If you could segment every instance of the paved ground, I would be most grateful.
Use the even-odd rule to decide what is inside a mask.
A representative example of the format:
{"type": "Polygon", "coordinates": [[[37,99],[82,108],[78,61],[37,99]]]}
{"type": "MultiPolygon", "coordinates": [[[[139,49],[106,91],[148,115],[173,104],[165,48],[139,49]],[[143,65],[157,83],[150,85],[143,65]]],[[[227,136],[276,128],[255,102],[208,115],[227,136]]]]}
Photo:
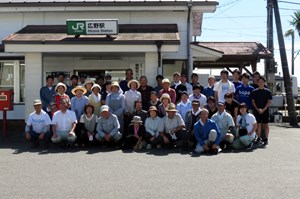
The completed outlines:
{"type": "Polygon", "coordinates": [[[88,150],[69,149],[65,150],[52,147],[46,151],[30,149],[28,144],[17,134],[10,135],[6,138],[0,137],[0,199],[13,198],[21,199],[50,198],[105,198],[227,198],[300,198],[300,129],[288,128],[272,126],[270,142],[268,148],[259,148],[252,151],[242,151],[226,153],[222,153],[216,156],[205,155],[199,156],[194,156],[188,153],[181,153],[175,150],[155,150],[129,153],[125,153],[119,150],[106,150],[97,148],[88,150]]]}

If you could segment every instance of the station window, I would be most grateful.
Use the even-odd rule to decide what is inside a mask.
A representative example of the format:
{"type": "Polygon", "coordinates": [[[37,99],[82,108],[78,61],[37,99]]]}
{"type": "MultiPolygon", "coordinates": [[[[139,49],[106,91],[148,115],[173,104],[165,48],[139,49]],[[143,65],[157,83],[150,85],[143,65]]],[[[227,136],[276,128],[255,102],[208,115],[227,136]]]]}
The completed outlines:
{"type": "Polygon", "coordinates": [[[14,102],[17,103],[22,103],[25,101],[24,94],[24,90],[25,86],[24,82],[25,74],[25,66],[24,61],[20,61],[16,60],[18,61],[0,61],[0,89],[13,89],[14,91],[14,102]]]}
{"type": "Polygon", "coordinates": [[[163,75],[165,78],[169,78],[170,82],[171,81],[173,80],[173,76],[174,72],[176,72],[183,73],[187,71],[187,61],[185,60],[163,60],[162,65],[163,63],[163,75]]]}

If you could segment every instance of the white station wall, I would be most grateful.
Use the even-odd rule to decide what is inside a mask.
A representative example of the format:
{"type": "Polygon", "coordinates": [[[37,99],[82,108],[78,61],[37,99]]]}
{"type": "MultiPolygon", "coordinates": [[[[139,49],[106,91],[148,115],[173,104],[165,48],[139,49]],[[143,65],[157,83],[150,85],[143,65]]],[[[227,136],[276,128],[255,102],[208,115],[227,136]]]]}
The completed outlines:
{"type": "Polygon", "coordinates": [[[186,59],[186,43],[187,24],[186,26],[187,18],[187,12],[162,11],[140,12],[112,12],[114,11],[106,12],[94,12],[91,11],[87,12],[28,12],[4,13],[0,13],[0,24],[6,28],[1,29],[0,34],[0,38],[1,40],[13,33],[17,32],[24,27],[28,25],[62,25],[66,24],[66,19],[118,19],[119,24],[177,24],[178,26],[180,38],[180,44],[179,49],[177,53],[163,53],[162,56],[163,59],[186,59]]]}

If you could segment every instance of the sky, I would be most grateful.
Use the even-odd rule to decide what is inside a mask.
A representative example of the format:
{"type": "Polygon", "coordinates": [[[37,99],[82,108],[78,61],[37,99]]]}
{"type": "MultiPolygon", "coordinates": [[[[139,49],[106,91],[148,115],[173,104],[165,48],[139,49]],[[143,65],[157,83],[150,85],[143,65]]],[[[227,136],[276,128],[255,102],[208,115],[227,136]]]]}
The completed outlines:
{"type": "MultiPolygon", "coordinates": [[[[267,3],[266,0],[219,0],[219,5],[214,13],[205,13],[203,17],[202,34],[197,40],[202,41],[242,41],[261,42],[266,48],[267,34],[267,11],[266,7],[267,3]]],[[[290,23],[293,13],[300,9],[300,0],[279,0],[278,2],[281,19],[283,33],[294,28],[290,23]]],[[[277,63],[277,74],[282,74],[278,43],[275,21],[273,18],[274,26],[274,52],[275,60],[277,63]]],[[[291,66],[291,37],[285,38],[285,43],[289,69],[291,66]]],[[[299,35],[295,30],[295,52],[300,51],[300,39],[299,35]]],[[[300,52],[295,61],[295,75],[300,74],[300,52]]],[[[262,59],[258,66],[259,72],[264,73],[264,62],[262,59]]],[[[300,85],[300,78],[298,78],[298,85],[300,85]]],[[[289,73],[291,74],[291,68],[289,73]]]]}

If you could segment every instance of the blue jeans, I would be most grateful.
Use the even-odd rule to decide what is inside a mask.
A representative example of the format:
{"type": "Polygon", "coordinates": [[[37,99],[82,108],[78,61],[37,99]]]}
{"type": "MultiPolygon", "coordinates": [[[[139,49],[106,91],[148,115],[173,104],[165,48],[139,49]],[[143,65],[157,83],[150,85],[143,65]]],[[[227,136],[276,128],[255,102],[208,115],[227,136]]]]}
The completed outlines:
{"type": "MultiPolygon", "coordinates": [[[[30,130],[29,133],[31,138],[30,139],[31,142],[36,143],[38,140],[39,142],[39,139],[40,133],[37,133],[32,130],[30,130]]],[[[44,139],[42,140],[46,143],[47,143],[49,142],[52,135],[51,136],[51,132],[48,131],[48,133],[47,131],[44,135],[44,139]]]]}

